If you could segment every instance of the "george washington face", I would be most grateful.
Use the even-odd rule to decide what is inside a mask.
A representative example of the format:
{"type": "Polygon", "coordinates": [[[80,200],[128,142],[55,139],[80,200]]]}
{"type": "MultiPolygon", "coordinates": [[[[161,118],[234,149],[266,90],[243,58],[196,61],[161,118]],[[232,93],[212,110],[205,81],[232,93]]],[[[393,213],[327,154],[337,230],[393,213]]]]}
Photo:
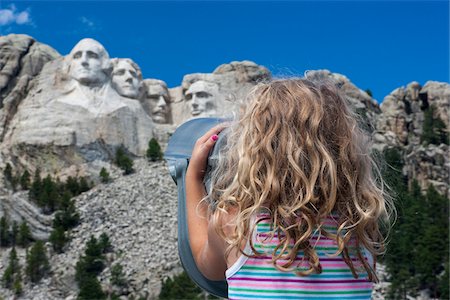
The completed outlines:
{"type": "Polygon", "coordinates": [[[96,41],[91,39],[83,39],[74,47],[69,55],[69,75],[83,85],[89,85],[103,83],[107,81],[107,76],[104,71],[109,64],[109,57],[103,46],[96,41]]]}

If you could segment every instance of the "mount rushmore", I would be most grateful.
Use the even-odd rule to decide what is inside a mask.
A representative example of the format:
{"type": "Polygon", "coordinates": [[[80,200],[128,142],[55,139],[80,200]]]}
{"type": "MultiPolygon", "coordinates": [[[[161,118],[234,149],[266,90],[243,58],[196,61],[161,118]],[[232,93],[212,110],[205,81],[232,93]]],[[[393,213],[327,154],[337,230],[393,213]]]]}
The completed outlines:
{"type": "Polygon", "coordinates": [[[270,79],[270,72],[265,68],[250,62],[233,63],[219,67],[213,74],[192,74],[185,76],[180,87],[169,89],[164,81],[157,79],[143,79],[140,67],[129,58],[110,58],[106,49],[97,41],[87,38],[78,42],[67,56],[60,56],[48,46],[44,47],[29,37],[22,35],[10,35],[2,38],[3,65],[2,74],[1,102],[3,107],[1,117],[2,121],[1,138],[4,157],[8,158],[21,168],[34,169],[39,163],[37,157],[28,155],[35,152],[36,148],[54,153],[64,159],[53,166],[45,165],[41,167],[44,172],[61,172],[71,166],[85,163],[89,164],[98,160],[106,161],[111,159],[115,149],[121,146],[131,155],[135,157],[144,155],[151,137],[155,137],[164,143],[175,127],[190,118],[209,116],[226,116],[236,109],[237,102],[257,81],[270,79]],[[23,58],[15,47],[31,44],[30,49],[39,47],[41,51],[28,52],[23,58]],[[42,69],[31,74],[24,71],[26,65],[21,62],[28,56],[33,69],[42,69]]]}

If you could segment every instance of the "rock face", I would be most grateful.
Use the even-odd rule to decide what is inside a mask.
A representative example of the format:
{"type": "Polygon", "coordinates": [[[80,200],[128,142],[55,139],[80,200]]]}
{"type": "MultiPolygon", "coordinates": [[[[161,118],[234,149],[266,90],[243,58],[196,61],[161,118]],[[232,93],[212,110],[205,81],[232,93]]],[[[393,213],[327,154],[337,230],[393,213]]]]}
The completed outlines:
{"type": "Polygon", "coordinates": [[[3,137],[4,129],[6,128],[16,112],[18,106],[27,93],[29,81],[38,74],[46,63],[60,56],[58,52],[52,48],[36,41],[32,38],[26,35],[21,35],[11,34],[11,35],[0,37],[0,131],[0,141],[3,137]]]}
{"type": "Polygon", "coordinates": [[[34,239],[45,240],[49,238],[51,231],[51,227],[53,219],[53,215],[48,215],[42,214],[39,208],[28,200],[28,193],[22,192],[12,194],[11,191],[2,190],[2,196],[0,196],[0,216],[7,215],[11,221],[17,221],[19,225],[24,220],[29,226],[34,239]]]}
{"type": "Polygon", "coordinates": [[[432,81],[428,81],[422,88],[417,82],[412,82],[405,87],[398,88],[385,97],[381,105],[381,110],[374,135],[375,148],[381,150],[387,147],[396,147],[404,151],[405,163],[404,172],[410,183],[416,179],[424,191],[432,183],[441,193],[450,196],[449,181],[450,165],[449,159],[450,155],[449,147],[443,144],[439,145],[434,145],[421,142],[422,131],[424,122],[424,112],[432,106],[435,108],[434,117],[442,120],[446,126],[447,134],[449,129],[450,84],[432,81]]]}

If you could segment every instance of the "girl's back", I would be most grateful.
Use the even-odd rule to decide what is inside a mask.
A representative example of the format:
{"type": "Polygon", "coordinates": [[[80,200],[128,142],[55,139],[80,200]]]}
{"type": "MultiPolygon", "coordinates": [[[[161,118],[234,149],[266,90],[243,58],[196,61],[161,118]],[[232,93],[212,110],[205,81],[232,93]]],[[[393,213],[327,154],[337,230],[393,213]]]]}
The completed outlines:
{"type": "MultiPolygon", "coordinates": [[[[336,241],[316,232],[310,237],[310,242],[315,248],[322,267],[322,273],[300,277],[293,271],[281,271],[272,264],[272,253],[280,241],[276,234],[271,239],[271,226],[268,214],[259,214],[255,232],[253,238],[253,247],[261,254],[257,256],[249,256],[243,255],[225,272],[229,288],[229,299],[320,299],[324,298],[357,299],[370,299],[373,283],[368,279],[368,275],[360,263],[358,268],[358,278],[355,278],[345,261],[340,255],[334,255],[338,249],[336,241]]],[[[337,232],[337,220],[331,216],[324,220],[323,226],[326,231],[333,234],[337,232]]],[[[304,253],[300,251],[290,268],[296,269],[304,269],[307,263],[304,259],[304,253]]],[[[247,254],[253,253],[249,242],[243,252],[247,254]]],[[[372,265],[372,256],[364,250],[366,260],[372,265]]],[[[353,263],[358,266],[358,260],[357,256],[351,256],[353,263]]],[[[278,264],[285,264],[287,260],[279,260],[278,264]]]]}

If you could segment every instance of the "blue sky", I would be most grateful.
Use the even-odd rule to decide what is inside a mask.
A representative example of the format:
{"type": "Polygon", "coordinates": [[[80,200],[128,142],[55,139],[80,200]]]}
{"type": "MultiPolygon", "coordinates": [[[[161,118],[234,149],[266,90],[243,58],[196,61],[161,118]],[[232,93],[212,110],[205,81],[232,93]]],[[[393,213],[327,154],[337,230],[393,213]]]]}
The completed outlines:
{"type": "Polygon", "coordinates": [[[30,35],[40,42],[50,45],[65,56],[80,39],[88,37],[94,38],[104,45],[111,57],[129,57],[139,64],[145,78],[156,78],[164,80],[171,87],[180,85],[183,75],[198,72],[211,72],[221,64],[237,60],[250,60],[267,67],[276,75],[301,75],[308,69],[325,69],[345,75],[362,90],[370,89],[379,103],[391,91],[414,80],[424,85],[427,80],[449,81],[449,1],[443,1],[269,1],[206,1],[200,2],[182,1],[11,1],[0,0],[0,34],[21,33],[30,35]]]}

